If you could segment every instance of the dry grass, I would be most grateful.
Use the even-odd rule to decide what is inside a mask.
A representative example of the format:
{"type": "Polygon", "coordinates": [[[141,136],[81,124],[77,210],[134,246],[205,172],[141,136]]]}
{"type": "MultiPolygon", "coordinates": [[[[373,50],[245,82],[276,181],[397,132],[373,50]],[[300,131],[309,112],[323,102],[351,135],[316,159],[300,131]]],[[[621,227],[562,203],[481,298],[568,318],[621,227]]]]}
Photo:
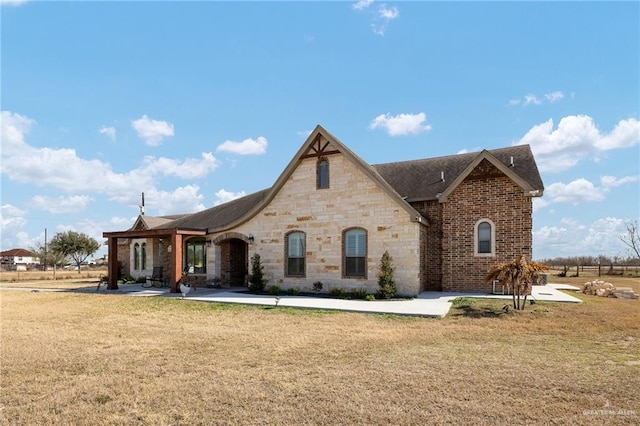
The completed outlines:
{"type": "MultiPolygon", "coordinates": [[[[541,303],[527,307],[525,312],[499,315],[499,305],[476,301],[467,310],[457,309],[443,320],[222,305],[163,298],[147,298],[97,294],[0,291],[2,314],[2,380],[0,418],[2,424],[448,424],[640,424],[640,302],[579,295],[586,302],[580,305],[541,303]],[[493,311],[495,315],[473,315],[493,311]]],[[[640,291],[639,279],[621,279],[613,284],[631,286],[640,291]]],[[[584,277],[563,281],[578,284],[585,281],[584,277]]]]}

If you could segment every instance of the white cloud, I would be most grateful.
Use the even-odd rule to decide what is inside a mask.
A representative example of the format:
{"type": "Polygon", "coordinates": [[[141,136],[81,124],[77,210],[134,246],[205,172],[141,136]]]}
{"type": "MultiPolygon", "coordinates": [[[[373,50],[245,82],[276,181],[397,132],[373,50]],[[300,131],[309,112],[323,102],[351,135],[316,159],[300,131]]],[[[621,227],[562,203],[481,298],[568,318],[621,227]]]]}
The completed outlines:
{"type": "Polygon", "coordinates": [[[217,199],[214,204],[216,206],[242,197],[246,195],[245,191],[241,191],[236,193],[228,191],[221,189],[215,193],[217,199]]]}
{"type": "Polygon", "coordinates": [[[604,176],[600,177],[602,186],[607,188],[618,187],[626,184],[635,182],[639,180],[639,176],[628,176],[621,178],[617,178],[613,176],[604,176]]]}
{"type": "Polygon", "coordinates": [[[116,129],[113,127],[109,127],[103,126],[99,129],[99,133],[107,135],[112,141],[115,141],[116,137],[116,129]]]}
{"type": "MultiPolygon", "coordinates": [[[[165,176],[169,175],[187,179],[201,177],[216,169],[220,162],[210,153],[201,153],[201,159],[190,159],[179,161],[164,158],[156,159],[149,157],[145,158],[139,167],[123,173],[115,173],[110,164],[99,160],[88,160],[79,157],[74,149],[37,148],[27,144],[24,138],[34,121],[28,118],[6,111],[2,111],[2,149],[0,153],[0,172],[11,180],[24,183],[33,183],[42,187],[51,187],[63,190],[69,193],[80,193],[105,194],[112,200],[137,205],[139,192],[147,192],[155,187],[154,183],[158,175],[165,176]]],[[[185,204],[192,209],[199,206],[197,201],[191,201],[185,204]]]]}
{"type": "Polygon", "coordinates": [[[14,6],[18,6],[27,3],[28,0],[0,0],[0,5],[14,6]]]}
{"type": "Polygon", "coordinates": [[[84,195],[74,195],[66,197],[62,196],[56,197],[36,196],[31,199],[31,204],[35,208],[45,211],[52,214],[75,213],[85,210],[87,206],[93,199],[92,197],[84,195]]]}
{"type": "Polygon", "coordinates": [[[379,17],[383,19],[388,21],[389,20],[396,19],[399,15],[398,9],[394,6],[390,8],[388,8],[383,4],[379,7],[378,11],[379,17]]]}
{"type": "Polygon", "coordinates": [[[535,156],[539,167],[542,172],[561,172],[574,166],[587,156],[596,160],[600,152],[613,149],[630,147],[640,143],[640,122],[634,118],[620,121],[612,132],[608,134],[601,134],[591,117],[584,115],[562,117],[555,131],[553,119],[534,126],[518,141],[513,145],[529,144],[535,156]]]}
{"type": "Polygon", "coordinates": [[[508,100],[508,105],[511,106],[524,105],[522,106],[533,105],[542,105],[545,98],[547,103],[554,103],[563,100],[564,96],[563,92],[559,91],[556,91],[545,94],[543,99],[537,95],[530,93],[525,95],[522,99],[516,98],[508,100]]]}
{"type": "Polygon", "coordinates": [[[0,117],[0,133],[1,137],[0,141],[2,150],[2,156],[9,155],[20,152],[24,149],[26,143],[24,137],[35,123],[35,121],[19,114],[8,111],[2,111],[0,117]]]}
{"type": "Polygon", "coordinates": [[[374,1],[375,0],[359,0],[359,1],[355,3],[352,5],[353,9],[360,10],[368,8],[374,1]]]}
{"type": "Polygon", "coordinates": [[[607,193],[613,188],[638,181],[639,176],[629,176],[621,178],[617,178],[612,176],[604,176],[600,178],[601,182],[601,186],[596,186],[590,181],[584,178],[580,178],[566,184],[562,182],[557,182],[550,185],[546,188],[544,195],[541,199],[534,200],[534,209],[539,209],[555,203],[568,203],[573,205],[577,205],[586,202],[596,202],[603,201],[607,193]]]}
{"type": "Polygon", "coordinates": [[[626,120],[622,120],[617,123],[614,129],[611,133],[602,136],[595,144],[596,148],[603,150],[607,150],[621,148],[628,148],[640,143],[640,123],[636,118],[631,118],[626,120]]]}
{"type": "Polygon", "coordinates": [[[399,114],[395,116],[391,116],[390,114],[381,114],[371,121],[370,126],[371,129],[384,128],[390,136],[395,136],[411,134],[418,134],[418,133],[431,130],[431,126],[424,123],[426,119],[425,113],[421,113],[415,114],[399,114]]]}
{"type": "Polygon", "coordinates": [[[266,153],[268,142],[265,137],[259,136],[256,140],[249,138],[239,142],[228,140],[221,144],[216,149],[216,151],[228,152],[243,155],[260,155],[266,153]]]}
{"type": "Polygon", "coordinates": [[[150,119],[147,115],[143,115],[141,118],[132,121],[131,124],[136,131],[139,137],[144,140],[147,145],[152,146],[156,146],[160,145],[165,137],[174,136],[174,125],[164,121],[150,119]]]}
{"type": "Polygon", "coordinates": [[[11,204],[5,204],[0,207],[0,247],[4,250],[15,248],[28,248],[32,245],[28,238],[28,235],[24,232],[22,230],[27,223],[27,211],[21,209],[11,204]]]}
{"type": "Polygon", "coordinates": [[[207,153],[203,152],[201,155],[202,159],[189,158],[181,162],[176,160],[163,157],[157,158],[149,156],[144,158],[141,168],[145,173],[157,174],[161,174],[165,176],[175,176],[184,179],[190,179],[204,177],[209,173],[214,171],[221,163],[214,157],[212,153],[207,153]]]}
{"type": "Polygon", "coordinates": [[[369,10],[369,7],[373,4],[374,0],[360,0],[352,4],[352,8],[359,11],[366,11],[372,18],[371,28],[374,33],[380,35],[384,35],[390,21],[399,18],[399,13],[398,8],[395,6],[387,7],[387,5],[383,3],[379,4],[376,10],[369,10]]]}
{"type": "Polygon", "coordinates": [[[199,193],[199,187],[196,185],[185,185],[187,186],[177,188],[172,191],[157,190],[155,187],[148,191],[145,191],[145,206],[157,209],[159,215],[194,213],[205,209],[203,202],[204,196],[199,193]]]}
{"type": "Polygon", "coordinates": [[[533,233],[533,244],[536,251],[535,257],[539,259],[544,258],[580,256],[596,256],[601,255],[616,256],[625,254],[625,247],[619,240],[618,236],[624,233],[624,220],[619,218],[606,217],[589,224],[584,224],[572,218],[565,218],[561,219],[562,226],[543,227],[533,233]]]}
{"type": "Polygon", "coordinates": [[[569,203],[576,205],[585,202],[592,202],[603,201],[605,193],[604,189],[595,187],[593,183],[583,178],[580,178],[567,184],[560,182],[551,184],[545,191],[544,197],[546,197],[550,203],[569,203]]]}
{"type": "Polygon", "coordinates": [[[399,17],[399,13],[398,8],[394,6],[388,9],[385,4],[381,4],[378,9],[376,17],[371,25],[372,31],[376,34],[380,35],[384,35],[390,21],[395,19],[399,17]]]}
{"type": "Polygon", "coordinates": [[[534,104],[535,105],[539,105],[542,103],[535,95],[531,94],[528,94],[524,96],[524,105],[534,104]]]}
{"type": "Polygon", "coordinates": [[[554,103],[564,98],[564,94],[560,91],[555,91],[544,95],[546,96],[545,97],[550,103],[554,103]]]}

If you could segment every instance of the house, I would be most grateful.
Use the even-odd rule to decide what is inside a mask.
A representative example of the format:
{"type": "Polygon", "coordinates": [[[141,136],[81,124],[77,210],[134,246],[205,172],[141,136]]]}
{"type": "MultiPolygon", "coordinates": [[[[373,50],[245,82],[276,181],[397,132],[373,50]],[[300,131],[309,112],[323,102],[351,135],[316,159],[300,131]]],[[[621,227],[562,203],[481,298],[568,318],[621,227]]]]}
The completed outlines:
{"type": "Polygon", "coordinates": [[[40,260],[37,254],[25,249],[17,248],[0,252],[0,262],[3,269],[7,270],[24,271],[32,269],[40,263],[40,260]]]}
{"type": "Polygon", "coordinates": [[[542,196],[543,184],[530,148],[526,145],[449,156],[375,165],[368,164],[322,127],[317,126],[272,186],[239,199],[192,214],[161,217],[139,216],[130,230],[104,233],[109,247],[109,288],[115,289],[119,272],[135,276],[150,275],[154,266],[161,266],[174,291],[185,270],[203,284],[217,279],[227,286],[246,286],[251,255],[259,252],[268,284],[283,288],[311,289],[315,281],[322,281],[324,292],[332,289],[377,291],[378,265],[385,250],[393,257],[394,277],[400,295],[415,295],[423,291],[491,291],[483,279],[490,266],[522,254],[532,257],[532,198],[542,196]]]}

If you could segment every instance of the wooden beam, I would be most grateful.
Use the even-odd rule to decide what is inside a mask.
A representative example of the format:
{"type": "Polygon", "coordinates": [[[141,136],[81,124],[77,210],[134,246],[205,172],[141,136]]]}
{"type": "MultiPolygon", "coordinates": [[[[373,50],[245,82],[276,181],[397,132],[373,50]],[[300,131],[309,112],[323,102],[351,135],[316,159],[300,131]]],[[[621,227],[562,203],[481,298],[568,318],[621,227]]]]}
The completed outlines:
{"type": "Polygon", "coordinates": [[[107,290],[117,290],[118,288],[117,282],[119,270],[118,265],[118,261],[117,238],[108,238],[108,281],[107,290]]]}

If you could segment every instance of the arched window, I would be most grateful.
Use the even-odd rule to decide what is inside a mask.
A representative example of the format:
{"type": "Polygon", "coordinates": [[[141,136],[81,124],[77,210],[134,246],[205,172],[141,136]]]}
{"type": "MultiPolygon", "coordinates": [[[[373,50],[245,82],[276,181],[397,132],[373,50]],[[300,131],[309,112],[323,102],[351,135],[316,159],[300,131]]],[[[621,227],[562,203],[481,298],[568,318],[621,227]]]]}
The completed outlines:
{"type": "Polygon", "coordinates": [[[366,278],[367,272],[366,264],[367,250],[367,237],[366,230],[359,228],[353,228],[343,232],[343,277],[348,278],[366,278]]]}
{"type": "Polygon", "coordinates": [[[199,273],[203,274],[206,273],[206,243],[205,238],[198,237],[196,238],[192,238],[187,241],[185,249],[185,257],[184,261],[185,269],[188,269],[189,273],[199,273]]]}
{"type": "Polygon", "coordinates": [[[146,269],[146,262],[147,250],[147,246],[146,242],[143,242],[141,246],[141,269],[144,270],[146,269]]]}
{"type": "Polygon", "coordinates": [[[300,231],[294,231],[289,233],[285,236],[286,254],[286,276],[303,277],[305,276],[306,238],[305,233],[300,231]]]}
{"type": "Polygon", "coordinates": [[[492,221],[488,219],[482,219],[476,223],[474,231],[474,240],[475,256],[495,256],[495,227],[492,221]]]}
{"type": "Polygon", "coordinates": [[[329,188],[329,161],[325,158],[320,158],[317,163],[317,189],[329,188]]]}
{"type": "Polygon", "coordinates": [[[134,262],[134,270],[139,270],[140,268],[140,247],[139,243],[135,243],[134,246],[133,252],[134,262]]]}

